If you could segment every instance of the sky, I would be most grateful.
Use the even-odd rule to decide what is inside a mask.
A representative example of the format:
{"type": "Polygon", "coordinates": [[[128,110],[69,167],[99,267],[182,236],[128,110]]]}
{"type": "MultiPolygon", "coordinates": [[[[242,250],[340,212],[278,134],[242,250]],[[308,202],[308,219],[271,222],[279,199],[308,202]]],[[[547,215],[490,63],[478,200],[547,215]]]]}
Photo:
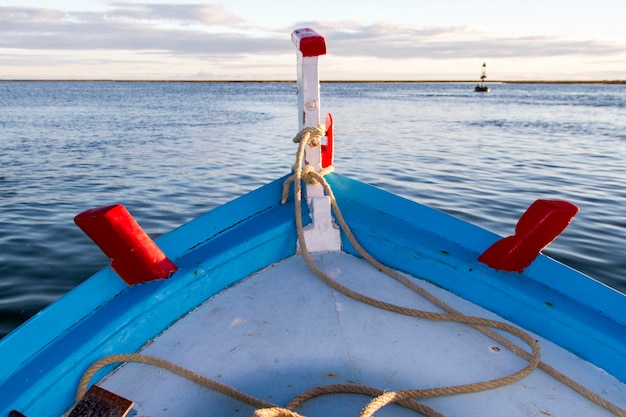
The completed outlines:
{"type": "Polygon", "coordinates": [[[294,80],[296,75],[296,52],[289,35],[296,28],[311,27],[326,38],[328,53],[319,59],[321,80],[478,80],[483,62],[487,65],[487,80],[626,80],[626,0],[435,0],[319,0],[315,1],[241,0],[204,1],[154,0],[146,1],[68,0],[0,0],[0,79],[294,80]]]}

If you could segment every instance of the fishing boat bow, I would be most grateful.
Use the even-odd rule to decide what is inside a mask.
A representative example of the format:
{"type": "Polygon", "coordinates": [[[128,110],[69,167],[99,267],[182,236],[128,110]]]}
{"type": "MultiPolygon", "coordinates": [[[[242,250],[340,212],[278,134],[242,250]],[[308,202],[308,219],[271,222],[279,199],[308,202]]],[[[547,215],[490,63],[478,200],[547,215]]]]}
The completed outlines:
{"type": "Polygon", "coordinates": [[[298,57],[298,116],[301,130],[294,139],[297,150],[293,172],[197,218],[152,242],[122,206],[114,205],[81,213],[75,220],[112,258],[112,263],[0,341],[0,416],[88,416],[97,411],[112,415],[255,415],[260,416],[375,415],[482,416],[487,414],[537,416],[626,416],[626,296],[540,253],[567,225],[577,210],[570,203],[546,201],[531,206],[510,237],[504,238],[431,208],[333,172],[333,141],[332,116],[320,125],[320,98],[317,59],[326,53],[325,39],[312,29],[299,29],[292,34],[298,57]]]}

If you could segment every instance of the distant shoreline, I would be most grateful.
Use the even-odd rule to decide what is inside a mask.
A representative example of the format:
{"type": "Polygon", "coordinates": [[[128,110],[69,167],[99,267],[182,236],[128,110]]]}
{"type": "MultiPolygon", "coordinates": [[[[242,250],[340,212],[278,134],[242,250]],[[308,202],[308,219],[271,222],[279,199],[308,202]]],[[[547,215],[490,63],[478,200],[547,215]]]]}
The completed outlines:
{"type": "MultiPolygon", "coordinates": [[[[0,79],[0,82],[111,82],[134,83],[132,82],[155,83],[295,83],[297,80],[197,80],[139,79],[71,79],[0,79]]],[[[591,84],[626,84],[626,80],[490,80],[485,84],[591,84]]],[[[321,80],[320,83],[477,83],[477,80],[321,80]]]]}

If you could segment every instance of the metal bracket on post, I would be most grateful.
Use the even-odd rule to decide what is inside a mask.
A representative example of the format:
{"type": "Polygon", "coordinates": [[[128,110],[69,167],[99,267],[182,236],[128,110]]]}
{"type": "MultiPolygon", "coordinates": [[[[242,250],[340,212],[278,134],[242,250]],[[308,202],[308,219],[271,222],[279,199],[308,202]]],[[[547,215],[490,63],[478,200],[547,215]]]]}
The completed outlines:
{"type": "MultiPolygon", "coordinates": [[[[318,67],[318,56],[326,54],[326,43],[324,38],[312,29],[305,28],[292,31],[292,40],[297,49],[297,80],[299,128],[314,127],[320,125],[320,89],[318,67]]],[[[323,187],[319,184],[306,184],[306,196],[312,218],[312,224],[303,229],[307,247],[310,252],[322,252],[339,251],[341,247],[340,231],[334,222],[331,213],[330,198],[324,194],[323,187]]],[[[322,170],[322,145],[308,146],[305,150],[305,164],[309,165],[318,172],[322,170]]],[[[327,145],[332,153],[332,138],[327,145]]]]}

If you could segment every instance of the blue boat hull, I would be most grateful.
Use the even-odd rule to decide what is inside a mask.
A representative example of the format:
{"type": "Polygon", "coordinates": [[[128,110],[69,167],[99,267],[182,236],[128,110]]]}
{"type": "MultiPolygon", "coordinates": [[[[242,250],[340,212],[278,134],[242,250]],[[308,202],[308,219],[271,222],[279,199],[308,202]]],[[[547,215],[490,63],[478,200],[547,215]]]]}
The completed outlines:
{"type": "MultiPolygon", "coordinates": [[[[104,356],[116,353],[135,352],[177,320],[212,296],[248,276],[296,253],[297,241],[293,197],[284,206],[281,202],[282,178],[208,213],[159,238],[157,244],[179,268],[171,278],[128,287],[111,268],[105,268],[0,341],[0,355],[3,359],[0,381],[1,416],[17,409],[29,417],[59,415],[72,406],[79,379],[90,364],[104,356]]],[[[626,381],[626,316],[626,296],[541,254],[522,274],[497,271],[477,261],[478,256],[500,236],[435,210],[335,173],[326,175],[344,216],[360,243],[377,259],[391,267],[431,282],[481,306],[561,346],[610,373],[622,382],[626,381]]],[[[357,253],[349,242],[342,236],[344,252],[357,253]]],[[[307,209],[303,204],[303,219],[310,222],[307,209]]]]}

